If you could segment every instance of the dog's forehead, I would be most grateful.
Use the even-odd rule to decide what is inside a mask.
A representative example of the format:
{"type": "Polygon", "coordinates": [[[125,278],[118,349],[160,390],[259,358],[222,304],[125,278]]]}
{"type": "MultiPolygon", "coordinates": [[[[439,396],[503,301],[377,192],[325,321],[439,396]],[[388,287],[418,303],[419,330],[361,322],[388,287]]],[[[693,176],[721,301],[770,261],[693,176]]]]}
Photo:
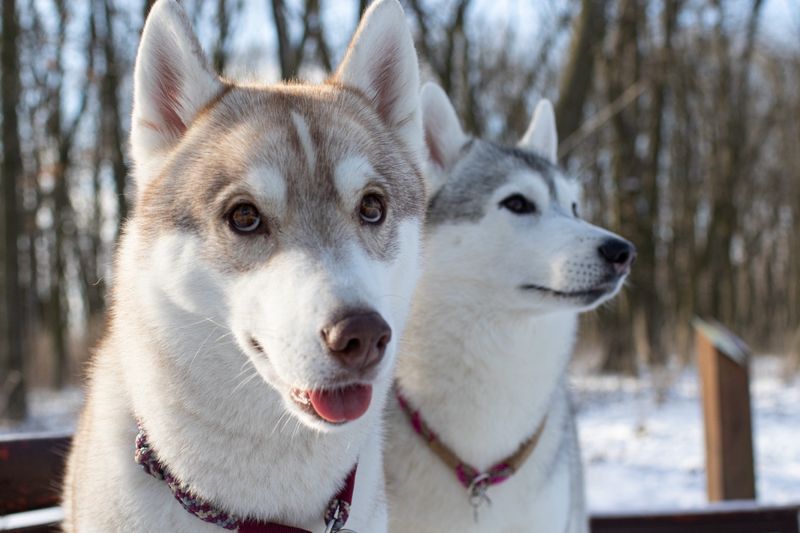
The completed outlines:
{"type": "Polygon", "coordinates": [[[559,195],[559,182],[564,180],[563,173],[544,158],[532,152],[517,148],[480,140],[473,140],[465,150],[464,154],[452,170],[444,184],[429,201],[427,215],[427,223],[433,225],[451,222],[466,222],[480,220],[485,214],[489,200],[499,188],[514,181],[535,181],[543,184],[551,198],[556,199],[559,195]]]}
{"type": "MultiPolygon", "coordinates": [[[[142,197],[137,213],[145,226],[157,232],[164,228],[201,233],[210,221],[217,221],[232,200],[249,197],[262,205],[285,226],[295,228],[291,235],[313,235],[316,241],[329,239],[331,243],[347,233],[345,216],[350,216],[360,190],[370,180],[379,182],[388,196],[394,215],[392,225],[408,217],[422,218],[424,210],[424,182],[416,160],[401,144],[372,107],[359,93],[336,86],[289,86],[264,88],[232,88],[197,120],[162,172],[142,197]],[[335,206],[337,197],[342,203],[346,210],[335,206]]],[[[376,250],[391,249],[387,246],[371,246],[376,250]]],[[[386,239],[391,240],[395,235],[394,230],[386,239]]]]}
{"type": "Polygon", "coordinates": [[[181,147],[166,167],[159,181],[164,182],[177,178],[181,181],[193,180],[193,189],[213,193],[227,183],[246,180],[253,185],[253,169],[270,168],[287,180],[289,187],[322,186],[332,181],[335,167],[343,160],[359,157],[368,161],[375,172],[390,178],[401,186],[422,190],[421,174],[412,157],[394,143],[395,139],[378,115],[362,97],[353,91],[333,86],[288,86],[263,88],[234,87],[210,107],[191,128],[181,147]]]}
{"type": "Polygon", "coordinates": [[[377,115],[364,105],[358,96],[344,90],[325,87],[289,86],[262,89],[237,88],[216,107],[212,118],[203,125],[204,130],[196,134],[206,139],[213,139],[216,146],[224,145],[235,161],[247,165],[288,165],[292,168],[315,167],[352,151],[379,154],[386,140],[387,133],[377,115]]]}
{"type": "Polygon", "coordinates": [[[555,182],[558,199],[564,201],[580,201],[581,198],[582,188],[580,181],[563,172],[559,171],[556,175],[555,182]]]}

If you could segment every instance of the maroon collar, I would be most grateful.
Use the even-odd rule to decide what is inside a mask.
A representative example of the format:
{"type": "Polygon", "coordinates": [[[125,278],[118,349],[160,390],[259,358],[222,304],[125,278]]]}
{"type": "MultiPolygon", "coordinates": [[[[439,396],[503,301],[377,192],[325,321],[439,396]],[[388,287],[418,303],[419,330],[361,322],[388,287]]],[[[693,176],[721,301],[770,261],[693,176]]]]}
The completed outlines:
{"type": "MultiPolygon", "coordinates": [[[[135,459],[149,475],[166,482],[175,497],[187,511],[202,520],[239,533],[312,533],[304,529],[270,522],[263,522],[248,518],[240,518],[221,510],[213,505],[200,499],[193,495],[190,488],[176,479],[158,459],[148,440],[141,421],[137,420],[138,432],[136,439],[135,459]]],[[[342,488],[330,501],[323,515],[323,519],[327,527],[326,532],[336,533],[343,529],[349,515],[354,489],[357,463],[348,475],[342,488]]]]}

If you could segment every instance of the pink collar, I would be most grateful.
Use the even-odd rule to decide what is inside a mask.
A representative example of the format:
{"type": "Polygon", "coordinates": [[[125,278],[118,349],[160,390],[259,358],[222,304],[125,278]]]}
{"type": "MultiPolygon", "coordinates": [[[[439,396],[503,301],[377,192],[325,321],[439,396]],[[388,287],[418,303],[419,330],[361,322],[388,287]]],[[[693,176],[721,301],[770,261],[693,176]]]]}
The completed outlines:
{"type": "MultiPolygon", "coordinates": [[[[137,420],[138,432],[136,439],[135,460],[147,474],[166,482],[175,497],[187,511],[202,520],[239,533],[312,533],[303,529],[270,522],[263,522],[247,518],[240,518],[221,510],[213,505],[192,495],[190,488],[173,477],[167,469],[158,459],[148,441],[146,433],[140,420],[137,420]]],[[[343,488],[330,500],[323,517],[326,527],[326,532],[334,533],[342,531],[348,518],[353,495],[357,463],[347,476],[343,488]]]]}
{"type": "Polygon", "coordinates": [[[395,391],[399,406],[407,417],[414,431],[426,443],[433,453],[453,471],[458,481],[467,491],[469,502],[472,506],[477,520],[477,510],[484,502],[492,503],[487,494],[489,487],[502,483],[519,470],[535,449],[543,432],[547,419],[546,415],[532,435],[522,443],[514,453],[498,462],[483,472],[463,460],[450,448],[442,442],[438,436],[427,424],[418,410],[414,409],[400,391],[399,386],[395,383],[395,391]]]}

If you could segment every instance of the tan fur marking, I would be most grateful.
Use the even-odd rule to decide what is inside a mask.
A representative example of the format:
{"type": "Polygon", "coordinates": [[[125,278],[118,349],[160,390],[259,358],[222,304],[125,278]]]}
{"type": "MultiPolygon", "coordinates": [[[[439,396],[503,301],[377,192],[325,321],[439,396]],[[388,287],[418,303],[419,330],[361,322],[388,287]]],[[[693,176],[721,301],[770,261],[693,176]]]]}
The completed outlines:
{"type": "Polygon", "coordinates": [[[335,250],[355,237],[370,256],[380,260],[390,260],[397,252],[397,226],[405,217],[423,217],[424,183],[414,159],[372,105],[357,91],[334,84],[313,86],[289,83],[271,87],[241,87],[229,85],[193,122],[170,156],[160,176],[151,182],[136,210],[145,238],[152,239],[162,232],[176,229],[200,235],[209,259],[223,269],[244,270],[261,267],[270,256],[283,248],[296,246],[335,250]],[[334,171],[341,161],[351,157],[363,157],[374,170],[374,178],[387,197],[388,216],[381,226],[362,225],[357,210],[357,198],[344,198],[337,205],[329,200],[340,197],[334,171]],[[233,235],[224,218],[233,194],[251,198],[267,219],[270,229],[269,235],[259,240],[233,235]],[[260,166],[272,168],[283,177],[286,187],[285,213],[271,205],[247,178],[249,171],[260,166]],[[308,148],[312,149],[314,160],[310,161],[308,148]]]}

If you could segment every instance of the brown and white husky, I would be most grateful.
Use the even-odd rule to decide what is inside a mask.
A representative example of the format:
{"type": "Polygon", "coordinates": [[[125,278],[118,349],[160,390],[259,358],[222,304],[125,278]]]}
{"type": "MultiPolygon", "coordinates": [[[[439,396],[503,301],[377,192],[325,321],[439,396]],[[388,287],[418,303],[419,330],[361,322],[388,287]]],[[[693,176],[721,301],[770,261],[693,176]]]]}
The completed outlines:
{"type": "Polygon", "coordinates": [[[239,85],[213,75],[179,2],[158,0],[148,18],[136,60],[131,144],[137,190],[134,214],[126,224],[116,260],[109,331],[92,362],[86,402],[69,460],[63,498],[66,532],[123,532],[269,531],[276,523],[318,533],[343,527],[324,517],[329,503],[350,481],[357,465],[349,519],[344,527],[363,533],[380,533],[388,527],[381,465],[382,411],[417,275],[425,191],[420,168],[423,148],[417,59],[403,12],[397,0],[379,0],[367,11],[338,71],[326,84],[239,85]]]}

